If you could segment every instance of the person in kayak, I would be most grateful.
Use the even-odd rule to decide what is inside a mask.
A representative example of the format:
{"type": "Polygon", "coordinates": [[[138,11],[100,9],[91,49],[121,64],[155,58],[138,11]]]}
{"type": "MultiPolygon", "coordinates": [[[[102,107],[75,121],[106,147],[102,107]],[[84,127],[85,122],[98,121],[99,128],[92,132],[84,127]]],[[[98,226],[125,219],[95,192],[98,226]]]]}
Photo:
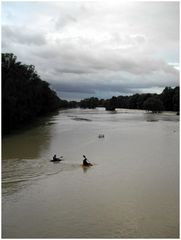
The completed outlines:
{"type": "Polygon", "coordinates": [[[63,156],[62,156],[59,158],[57,158],[56,153],[53,157],[53,160],[50,160],[54,162],[57,161],[62,161],[63,160],[63,156]]]}
{"type": "Polygon", "coordinates": [[[83,160],[83,166],[92,166],[92,164],[88,162],[88,161],[85,155],[83,155],[84,159],[83,160]]]}

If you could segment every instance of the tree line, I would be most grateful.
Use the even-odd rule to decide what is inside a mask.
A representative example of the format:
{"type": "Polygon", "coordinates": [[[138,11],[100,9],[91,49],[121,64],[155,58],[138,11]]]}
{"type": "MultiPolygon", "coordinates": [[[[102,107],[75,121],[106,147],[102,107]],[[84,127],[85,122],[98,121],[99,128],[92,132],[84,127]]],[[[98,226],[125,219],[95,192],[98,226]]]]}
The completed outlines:
{"type": "Polygon", "coordinates": [[[54,90],[52,90],[47,82],[42,80],[35,70],[34,65],[27,65],[17,61],[17,59],[15,55],[11,53],[2,53],[2,126],[2,134],[10,133],[14,129],[19,128],[25,124],[30,122],[40,116],[42,116],[62,108],[73,108],[77,107],[84,108],[88,108],[105,107],[106,110],[115,110],[115,108],[144,109],[155,112],[159,112],[163,110],[170,111],[177,111],[179,114],[179,87],[172,88],[170,87],[166,87],[161,94],[135,94],[131,96],[123,96],[113,97],[109,99],[99,99],[95,97],[84,99],[78,102],[74,101],[67,101],[59,98],[54,90]]]}
{"type": "Polygon", "coordinates": [[[12,130],[20,127],[26,123],[30,122],[36,118],[47,114],[56,110],[60,108],[66,108],[74,106],[74,102],[69,102],[65,100],[60,99],[56,94],[56,92],[52,90],[47,82],[42,80],[35,70],[35,67],[32,65],[27,65],[17,61],[17,59],[15,55],[11,53],[2,53],[2,117],[2,134],[6,134],[11,132],[12,130]]]}
{"type": "Polygon", "coordinates": [[[129,96],[120,96],[116,97],[114,95],[112,98],[108,99],[100,99],[93,97],[81,100],[78,105],[82,108],[88,108],[105,107],[107,111],[108,110],[114,110],[117,108],[138,109],[142,109],[154,112],[169,111],[176,111],[179,115],[179,88],[178,86],[174,88],[169,87],[165,87],[165,88],[161,94],[153,94],[149,93],[137,94],[139,93],[129,96]]]}

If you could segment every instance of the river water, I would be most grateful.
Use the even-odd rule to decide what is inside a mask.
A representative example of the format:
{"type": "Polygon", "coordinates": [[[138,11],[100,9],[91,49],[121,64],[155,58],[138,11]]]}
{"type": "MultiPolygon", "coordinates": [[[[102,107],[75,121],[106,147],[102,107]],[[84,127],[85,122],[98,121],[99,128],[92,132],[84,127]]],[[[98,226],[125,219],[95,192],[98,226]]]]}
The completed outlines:
{"type": "Polygon", "coordinates": [[[179,237],[179,117],[172,113],[153,114],[137,110],[118,109],[115,113],[100,108],[92,110],[73,109],[61,111],[55,115],[40,119],[36,125],[27,129],[5,137],[2,141],[2,237],[7,238],[149,238],[174,238],[179,237]],[[83,153],[95,166],[86,169],[81,166],[83,153]],[[54,153],[65,158],[61,163],[50,162],[54,153]],[[99,138],[98,134],[104,134],[104,138],[99,138]]]}

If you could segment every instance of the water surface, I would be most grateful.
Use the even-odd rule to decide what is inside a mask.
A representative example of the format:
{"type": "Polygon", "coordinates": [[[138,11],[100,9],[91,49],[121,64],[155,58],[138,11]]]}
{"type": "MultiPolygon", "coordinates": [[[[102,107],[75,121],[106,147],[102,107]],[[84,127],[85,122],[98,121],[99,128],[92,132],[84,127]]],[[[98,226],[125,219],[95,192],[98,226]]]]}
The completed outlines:
{"type": "Polygon", "coordinates": [[[179,236],[179,117],[172,113],[152,114],[134,110],[120,109],[114,113],[100,109],[90,110],[73,109],[60,112],[53,116],[42,119],[38,125],[21,132],[5,137],[2,141],[2,231],[4,238],[131,238],[135,237],[142,238],[174,238],[179,236]],[[83,153],[95,165],[88,169],[82,168],[81,163],[83,159],[83,153]],[[60,163],[53,163],[49,161],[55,153],[60,156],[64,155],[64,161],[60,163]],[[104,134],[105,138],[98,138],[98,134],[104,134]]]}

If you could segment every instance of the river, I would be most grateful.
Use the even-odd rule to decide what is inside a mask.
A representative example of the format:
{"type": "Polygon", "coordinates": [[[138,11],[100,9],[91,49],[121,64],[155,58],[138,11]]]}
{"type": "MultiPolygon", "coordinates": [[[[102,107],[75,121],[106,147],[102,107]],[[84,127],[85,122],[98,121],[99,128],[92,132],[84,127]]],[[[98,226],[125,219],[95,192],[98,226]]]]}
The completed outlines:
{"type": "Polygon", "coordinates": [[[73,109],[60,111],[55,115],[40,119],[36,125],[3,138],[2,144],[2,238],[179,238],[179,117],[174,113],[164,112],[160,114],[153,114],[138,110],[119,109],[115,112],[104,111],[103,107],[91,110],[73,109]],[[83,158],[84,154],[95,165],[86,169],[81,166],[83,158]],[[65,157],[63,161],[59,163],[50,162],[54,154],[65,157]],[[104,134],[104,138],[99,138],[98,134],[104,134]]]}

